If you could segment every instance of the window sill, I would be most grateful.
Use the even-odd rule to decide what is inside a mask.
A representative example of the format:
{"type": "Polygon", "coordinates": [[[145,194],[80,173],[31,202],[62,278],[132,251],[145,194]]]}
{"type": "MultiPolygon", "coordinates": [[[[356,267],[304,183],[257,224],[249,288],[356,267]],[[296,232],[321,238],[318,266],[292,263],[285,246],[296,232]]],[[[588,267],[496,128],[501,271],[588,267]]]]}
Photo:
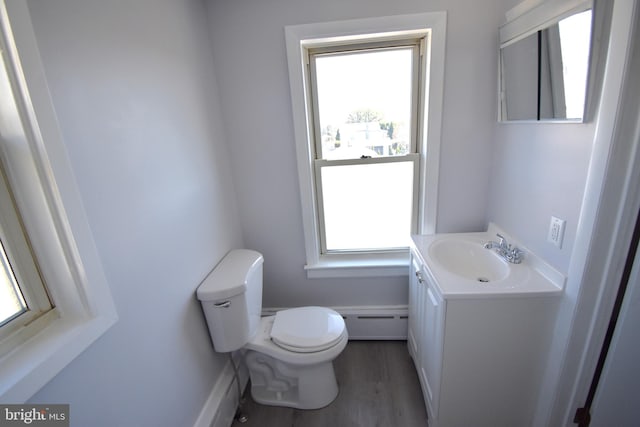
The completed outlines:
{"type": "Polygon", "coordinates": [[[337,278],[360,277],[395,277],[408,275],[409,257],[409,249],[390,253],[368,254],[340,254],[324,255],[320,256],[317,262],[308,264],[304,266],[308,278],[337,278]]]}
{"type": "Polygon", "coordinates": [[[112,326],[117,320],[116,314],[102,314],[89,319],[73,318],[58,318],[52,321],[48,327],[4,357],[0,364],[0,397],[3,402],[21,403],[26,401],[38,391],[76,357],[89,347],[92,343],[112,326]]]}

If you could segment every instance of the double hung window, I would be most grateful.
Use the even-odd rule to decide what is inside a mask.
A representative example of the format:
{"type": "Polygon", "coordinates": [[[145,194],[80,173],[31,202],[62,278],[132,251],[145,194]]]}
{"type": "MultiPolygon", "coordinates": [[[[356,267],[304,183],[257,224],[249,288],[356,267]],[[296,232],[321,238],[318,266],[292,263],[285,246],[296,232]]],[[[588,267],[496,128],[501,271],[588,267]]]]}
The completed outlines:
{"type": "Polygon", "coordinates": [[[300,186],[307,262],[305,268],[309,277],[329,277],[402,275],[406,273],[409,240],[412,233],[426,233],[435,231],[435,221],[444,64],[446,12],[427,13],[291,26],[285,28],[296,148],[300,186]]]}
{"type": "Polygon", "coordinates": [[[308,49],[313,113],[313,143],[315,151],[314,169],[321,249],[322,254],[342,252],[385,251],[407,248],[410,233],[415,230],[419,159],[416,142],[420,120],[418,103],[421,45],[425,39],[414,39],[308,49]]]}

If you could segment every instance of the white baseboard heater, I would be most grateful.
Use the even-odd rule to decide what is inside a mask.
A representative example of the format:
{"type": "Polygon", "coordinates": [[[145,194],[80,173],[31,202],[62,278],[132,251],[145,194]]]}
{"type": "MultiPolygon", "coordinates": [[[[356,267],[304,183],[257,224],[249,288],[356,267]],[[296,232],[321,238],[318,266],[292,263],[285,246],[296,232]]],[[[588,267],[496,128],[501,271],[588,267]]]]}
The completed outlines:
{"type": "MultiPolygon", "coordinates": [[[[349,335],[350,340],[407,340],[407,331],[408,309],[406,305],[395,305],[393,306],[339,306],[331,307],[343,316],[349,335]]],[[[264,316],[271,315],[286,308],[264,308],[262,312],[264,316]]]]}

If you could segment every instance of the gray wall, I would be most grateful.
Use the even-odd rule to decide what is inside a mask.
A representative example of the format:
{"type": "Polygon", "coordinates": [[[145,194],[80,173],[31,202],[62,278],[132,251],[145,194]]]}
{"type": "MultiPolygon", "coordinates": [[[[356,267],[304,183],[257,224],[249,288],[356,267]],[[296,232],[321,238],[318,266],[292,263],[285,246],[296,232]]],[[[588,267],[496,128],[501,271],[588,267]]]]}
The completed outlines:
{"type": "Polygon", "coordinates": [[[119,316],[118,323],[31,399],[35,403],[70,403],[73,426],[192,426],[227,358],[213,352],[202,313],[193,293],[200,282],[229,249],[242,246],[224,132],[222,127],[204,5],[200,0],[108,0],[29,0],[29,7],[60,127],[119,316]]]}
{"type": "Polygon", "coordinates": [[[558,270],[566,274],[568,270],[584,193],[595,128],[594,123],[580,124],[535,124],[505,123],[497,125],[491,181],[491,193],[487,219],[502,226],[506,231],[515,236],[527,247],[541,256],[558,270]],[[567,220],[563,247],[559,248],[546,241],[551,215],[567,220]]]}
{"type": "Polygon", "coordinates": [[[284,27],[289,25],[378,16],[446,10],[448,12],[438,222],[438,231],[479,231],[485,227],[489,176],[496,116],[497,29],[503,14],[500,0],[483,2],[481,6],[464,0],[435,1],[406,0],[392,2],[385,0],[324,1],[320,2],[306,0],[234,1],[210,0],[209,4],[214,56],[220,87],[220,97],[231,150],[234,179],[237,186],[242,228],[247,246],[265,254],[264,306],[292,306],[304,304],[340,305],[407,304],[407,277],[359,279],[307,279],[303,269],[305,255],[284,36],[284,27]]]}

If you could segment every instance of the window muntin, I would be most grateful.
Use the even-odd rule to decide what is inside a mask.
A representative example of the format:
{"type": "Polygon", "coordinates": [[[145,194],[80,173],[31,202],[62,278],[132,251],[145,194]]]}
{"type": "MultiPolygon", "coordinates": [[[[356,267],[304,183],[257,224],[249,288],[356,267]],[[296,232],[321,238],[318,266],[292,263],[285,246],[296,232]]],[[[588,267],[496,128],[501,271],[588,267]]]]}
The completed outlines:
{"type": "Polygon", "coordinates": [[[417,138],[419,126],[420,46],[424,42],[424,38],[309,49],[309,57],[314,139],[311,143],[316,157],[314,163],[320,250],[322,254],[406,250],[410,234],[416,230],[419,159],[417,152],[417,138]]]}

